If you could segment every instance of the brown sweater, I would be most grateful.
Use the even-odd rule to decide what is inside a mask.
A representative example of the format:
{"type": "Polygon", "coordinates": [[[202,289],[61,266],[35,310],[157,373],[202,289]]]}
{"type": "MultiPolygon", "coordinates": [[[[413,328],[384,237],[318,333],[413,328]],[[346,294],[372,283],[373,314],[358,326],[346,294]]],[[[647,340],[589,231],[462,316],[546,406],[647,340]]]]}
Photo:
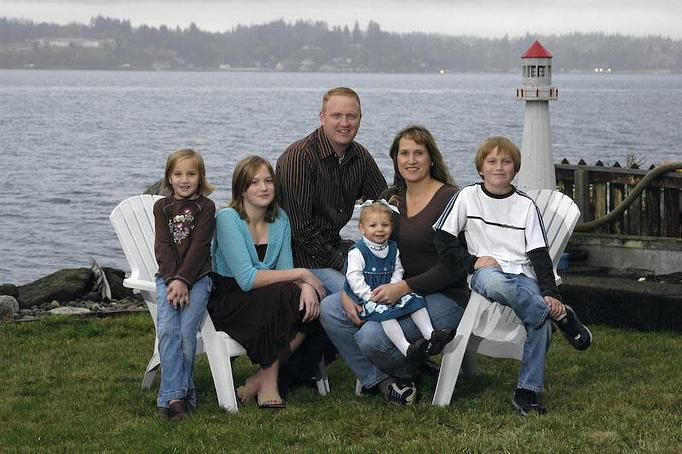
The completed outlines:
{"type": "Polygon", "coordinates": [[[195,282],[206,275],[211,271],[210,249],[215,226],[215,205],[211,200],[201,196],[193,200],[186,199],[176,200],[171,196],[159,200],[154,204],[155,227],[155,253],[157,262],[159,266],[158,273],[167,284],[174,279],[182,280],[191,288],[195,282]]]}
{"type": "Polygon", "coordinates": [[[438,292],[443,293],[461,305],[465,305],[469,296],[466,283],[466,275],[463,268],[454,269],[446,264],[441,260],[433,243],[434,232],[432,227],[457,189],[450,185],[443,185],[436,193],[423,210],[411,217],[406,216],[405,190],[392,187],[383,192],[381,197],[390,200],[395,195],[391,203],[397,206],[402,214],[393,214],[393,232],[391,238],[397,242],[403,266],[405,270],[404,279],[411,289],[422,296],[438,292]]]}

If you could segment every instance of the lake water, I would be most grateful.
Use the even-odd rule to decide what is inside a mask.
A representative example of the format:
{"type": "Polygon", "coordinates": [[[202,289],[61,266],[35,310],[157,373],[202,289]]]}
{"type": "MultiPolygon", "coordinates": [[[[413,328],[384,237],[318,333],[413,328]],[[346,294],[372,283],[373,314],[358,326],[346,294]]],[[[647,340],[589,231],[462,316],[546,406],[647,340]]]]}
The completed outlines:
{"type": "MultiPolygon", "coordinates": [[[[520,74],[460,74],[436,75],[366,74],[112,72],[76,71],[0,71],[0,164],[5,201],[0,206],[0,283],[23,284],[65,267],[86,267],[91,256],[101,265],[128,269],[107,217],[118,201],[143,191],[146,186],[161,178],[167,153],[182,147],[194,147],[205,156],[209,180],[219,188],[211,197],[220,206],[227,204],[232,170],[238,160],[248,154],[260,154],[274,162],[284,148],[317,127],[321,96],[329,87],[349,85],[359,91],[363,104],[363,120],[357,139],[371,151],[388,180],[392,180],[392,167],[387,152],[395,132],[404,126],[415,121],[431,128],[458,183],[463,184],[476,180],[472,157],[477,144],[488,135],[504,134],[521,144],[524,104],[515,100],[515,89],[521,85],[520,74]]],[[[550,104],[555,160],[622,162],[630,152],[650,163],[681,157],[682,75],[594,75],[558,74],[552,82],[560,91],[559,101],[550,104]]]]}

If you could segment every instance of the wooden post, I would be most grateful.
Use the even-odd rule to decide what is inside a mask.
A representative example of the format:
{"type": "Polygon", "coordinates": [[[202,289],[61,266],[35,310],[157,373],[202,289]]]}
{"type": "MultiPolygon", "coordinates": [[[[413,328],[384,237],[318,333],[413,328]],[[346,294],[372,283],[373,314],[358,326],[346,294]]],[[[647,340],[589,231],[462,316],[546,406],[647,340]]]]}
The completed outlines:
{"type": "MultiPolygon", "coordinates": [[[[594,219],[599,219],[607,214],[607,186],[605,182],[594,183],[594,219]]],[[[608,226],[603,226],[605,227],[600,227],[597,231],[603,232],[608,231],[608,226]]]]}
{"type": "MultiPolygon", "coordinates": [[[[641,235],[641,223],[642,201],[642,197],[640,196],[634,201],[626,211],[626,216],[627,220],[626,225],[626,233],[636,235],[641,235]]],[[[631,192],[634,186],[628,185],[628,194],[631,192]]]]}
{"type": "Polygon", "coordinates": [[[587,170],[577,169],[575,172],[574,182],[575,180],[575,198],[574,200],[581,212],[582,216],[582,222],[587,222],[594,219],[590,211],[589,194],[589,174],[587,170]]]}
{"type": "MultiPolygon", "coordinates": [[[[613,210],[621,204],[624,199],[624,185],[614,183],[610,183],[609,188],[610,195],[609,200],[609,211],[613,210]]],[[[624,227],[623,216],[621,216],[609,223],[609,233],[614,233],[619,234],[624,231],[624,227]]]]}
{"type": "Polygon", "coordinates": [[[660,188],[651,186],[647,188],[645,192],[646,198],[646,227],[643,233],[646,235],[659,237],[661,234],[661,209],[660,205],[661,199],[661,192],[660,188]]]}
{"type": "Polygon", "coordinates": [[[664,188],[664,220],[665,224],[664,235],[667,237],[680,238],[680,189],[664,188]]]}

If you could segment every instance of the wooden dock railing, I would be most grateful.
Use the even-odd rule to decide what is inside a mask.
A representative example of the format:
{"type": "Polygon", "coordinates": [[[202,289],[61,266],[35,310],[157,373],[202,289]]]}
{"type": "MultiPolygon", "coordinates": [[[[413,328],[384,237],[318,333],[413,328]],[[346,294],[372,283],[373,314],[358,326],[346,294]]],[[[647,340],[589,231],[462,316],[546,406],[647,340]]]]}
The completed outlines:
{"type": "Polygon", "coordinates": [[[677,162],[643,170],[636,168],[622,168],[617,163],[612,167],[606,167],[600,162],[588,167],[582,159],[577,165],[571,165],[565,160],[560,164],[555,165],[556,176],[558,189],[573,198],[581,210],[582,218],[575,231],[655,237],[682,238],[680,202],[682,191],[682,173],[674,171],[682,167],[682,163],[677,162]]]}

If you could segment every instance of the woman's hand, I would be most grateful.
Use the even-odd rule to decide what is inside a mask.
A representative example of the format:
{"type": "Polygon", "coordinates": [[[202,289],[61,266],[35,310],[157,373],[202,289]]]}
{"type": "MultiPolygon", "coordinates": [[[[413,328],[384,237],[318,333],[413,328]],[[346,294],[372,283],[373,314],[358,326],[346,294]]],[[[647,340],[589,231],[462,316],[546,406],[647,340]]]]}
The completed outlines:
{"type": "Polygon", "coordinates": [[[320,308],[318,296],[314,288],[306,283],[299,284],[301,290],[300,297],[299,310],[306,310],[302,321],[307,322],[315,319],[319,316],[320,308]]]}
{"type": "Polygon", "coordinates": [[[404,280],[398,282],[379,285],[373,291],[370,299],[378,304],[391,305],[395,304],[402,296],[411,292],[411,290],[404,280]]]}
{"type": "Polygon", "coordinates": [[[343,291],[341,293],[341,300],[345,314],[350,321],[357,326],[361,326],[364,322],[359,316],[358,314],[362,311],[362,307],[359,305],[354,303],[348,295],[343,291]]]}
{"type": "Polygon", "coordinates": [[[308,284],[313,288],[317,295],[319,300],[322,300],[326,295],[326,291],[324,286],[320,280],[309,270],[304,268],[300,268],[301,276],[300,280],[304,283],[308,284]]]}
{"type": "Polygon", "coordinates": [[[499,269],[501,269],[501,266],[499,264],[493,257],[489,256],[482,256],[478,258],[474,264],[474,268],[475,270],[480,268],[487,267],[491,267],[499,269]]]}

